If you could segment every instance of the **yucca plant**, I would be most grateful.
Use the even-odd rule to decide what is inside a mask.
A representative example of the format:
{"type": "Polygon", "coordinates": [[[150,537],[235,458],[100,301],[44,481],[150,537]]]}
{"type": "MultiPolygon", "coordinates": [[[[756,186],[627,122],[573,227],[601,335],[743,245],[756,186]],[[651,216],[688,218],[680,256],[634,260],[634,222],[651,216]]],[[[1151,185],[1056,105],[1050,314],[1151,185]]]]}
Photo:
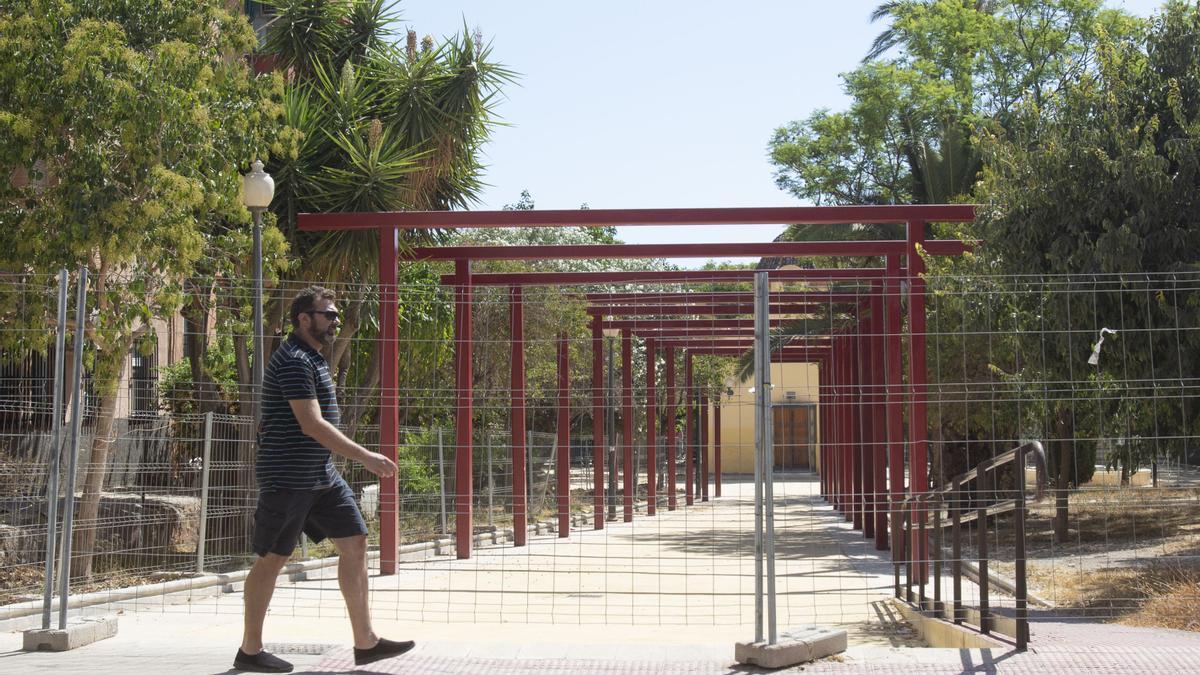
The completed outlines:
{"type": "MultiPolygon", "coordinates": [[[[275,55],[287,78],[284,102],[285,121],[298,137],[296,154],[272,159],[269,169],[278,182],[273,210],[297,260],[295,279],[362,284],[368,291],[345,299],[345,326],[329,357],[340,379],[358,394],[350,406],[363,403],[377,387],[370,365],[377,362],[377,354],[352,354],[351,340],[377,331],[377,294],[371,289],[378,276],[378,237],[372,232],[301,233],[296,228],[296,215],[303,212],[439,210],[466,206],[476,201],[482,184],[479,151],[497,122],[493,106],[502,85],[512,80],[514,74],[492,61],[480,37],[465,30],[437,45],[427,38],[420,48],[414,31],[408,31],[404,45],[397,44],[395,3],[378,0],[275,0],[276,16],[265,37],[263,51],[275,55]],[[353,377],[347,377],[351,364],[359,364],[353,377]]],[[[401,247],[442,240],[444,231],[412,231],[402,234],[401,247]]],[[[268,320],[282,333],[286,299],[280,293],[268,307],[268,320]]],[[[360,341],[364,349],[375,350],[375,341],[360,341]]]]}

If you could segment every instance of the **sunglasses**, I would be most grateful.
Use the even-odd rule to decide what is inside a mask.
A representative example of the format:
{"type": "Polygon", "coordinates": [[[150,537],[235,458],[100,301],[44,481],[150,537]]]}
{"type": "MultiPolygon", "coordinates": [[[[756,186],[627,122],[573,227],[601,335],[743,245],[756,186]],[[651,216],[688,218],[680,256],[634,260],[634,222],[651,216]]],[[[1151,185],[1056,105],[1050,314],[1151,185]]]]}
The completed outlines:
{"type": "Polygon", "coordinates": [[[304,313],[311,315],[320,314],[324,316],[328,321],[333,322],[338,320],[340,316],[339,310],[308,310],[304,313]]]}

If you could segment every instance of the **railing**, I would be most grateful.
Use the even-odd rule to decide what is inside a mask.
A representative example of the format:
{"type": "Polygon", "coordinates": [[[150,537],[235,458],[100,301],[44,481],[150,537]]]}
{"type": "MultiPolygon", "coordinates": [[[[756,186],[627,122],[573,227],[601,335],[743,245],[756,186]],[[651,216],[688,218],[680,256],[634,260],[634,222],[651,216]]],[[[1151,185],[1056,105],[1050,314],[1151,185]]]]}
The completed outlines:
{"type": "Polygon", "coordinates": [[[895,549],[895,596],[913,604],[921,611],[958,624],[974,624],[982,634],[1001,633],[1013,639],[1018,650],[1025,650],[1029,640],[1025,532],[1026,504],[1026,454],[1031,455],[1036,475],[1036,502],[1044,494],[1046,479],[1046,458],[1041,442],[1032,441],[980,463],[976,468],[954,477],[943,487],[896,502],[893,511],[893,541],[903,543],[895,549]],[[1013,512],[1015,621],[1008,621],[991,611],[987,517],[1013,512]],[[977,520],[978,607],[965,607],[962,591],[963,565],[963,526],[977,520]],[[943,541],[946,526],[951,530],[951,551],[952,611],[948,616],[942,599],[943,541]],[[996,473],[999,468],[1015,461],[1013,497],[1005,499],[996,486],[996,473]],[[933,597],[926,595],[928,562],[932,562],[933,597]],[[932,530],[934,541],[930,548],[927,528],[932,530]],[[975,484],[973,492],[964,489],[973,480],[975,484]],[[932,552],[930,556],[919,554],[927,548],[932,552]],[[902,596],[901,568],[905,571],[902,596]],[[917,555],[904,555],[915,548],[917,555]],[[912,592],[915,581],[918,588],[916,595],[912,592]]]}

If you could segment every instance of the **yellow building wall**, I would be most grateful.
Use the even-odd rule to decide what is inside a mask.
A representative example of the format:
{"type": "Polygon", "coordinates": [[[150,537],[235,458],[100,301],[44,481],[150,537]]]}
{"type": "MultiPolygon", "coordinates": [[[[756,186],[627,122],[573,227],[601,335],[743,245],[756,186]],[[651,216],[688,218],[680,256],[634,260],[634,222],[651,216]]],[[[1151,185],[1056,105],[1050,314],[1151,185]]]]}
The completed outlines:
{"type": "MultiPolygon", "coordinates": [[[[734,394],[720,401],[721,419],[721,435],[722,473],[754,474],[754,394],[749,392],[754,383],[752,375],[747,381],[731,384],[734,394]]],[[[778,404],[817,404],[819,397],[819,369],[815,363],[785,363],[771,365],[772,401],[778,404]],[[794,398],[789,398],[789,392],[794,393],[794,398]]],[[[709,441],[707,449],[710,467],[715,467],[714,414],[710,409],[707,437],[709,441]]],[[[820,446],[818,440],[821,436],[818,413],[813,423],[816,429],[814,470],[820,468],[820,446]]]]}

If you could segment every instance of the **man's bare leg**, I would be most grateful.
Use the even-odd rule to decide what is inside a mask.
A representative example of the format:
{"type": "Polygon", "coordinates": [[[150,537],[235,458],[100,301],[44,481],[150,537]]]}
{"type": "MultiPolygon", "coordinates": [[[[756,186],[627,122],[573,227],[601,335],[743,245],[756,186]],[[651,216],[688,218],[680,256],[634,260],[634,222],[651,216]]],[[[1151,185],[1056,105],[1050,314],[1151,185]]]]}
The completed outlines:
{"type": "Polygon", "coordinates": [[[338,576],[338,583],[346,605],[351,624],[355,648],[368,649],[375,646],[379,640],[372,627],[369,606],[369,587],[366,557],[367,551],[367,542],[365,534],[348,537],[331,539],[339,553],[338,576]]]}
{"type": "Polygon", "coordinates": [[[398,642],[381,638],[373,631],[369,609],[369,587],[366,560],[367,547],[365,535],[332,539],[340,555],[338,570],[339,586],[346,604],[354,636],[354,657],[356,665],[363,665],[401,655],[413,649],[416,644],[412,641],[398,642]]]}
{"type": "Polygon", "coordinates": [[[289,558],[273,553],[269,553],[255,562],[245,580],[244,593],[244,631],[241,649],[247,655],[257,654],[263,648],[262,633],[266,613],[275,588],[276,579],[289,558]]]}

